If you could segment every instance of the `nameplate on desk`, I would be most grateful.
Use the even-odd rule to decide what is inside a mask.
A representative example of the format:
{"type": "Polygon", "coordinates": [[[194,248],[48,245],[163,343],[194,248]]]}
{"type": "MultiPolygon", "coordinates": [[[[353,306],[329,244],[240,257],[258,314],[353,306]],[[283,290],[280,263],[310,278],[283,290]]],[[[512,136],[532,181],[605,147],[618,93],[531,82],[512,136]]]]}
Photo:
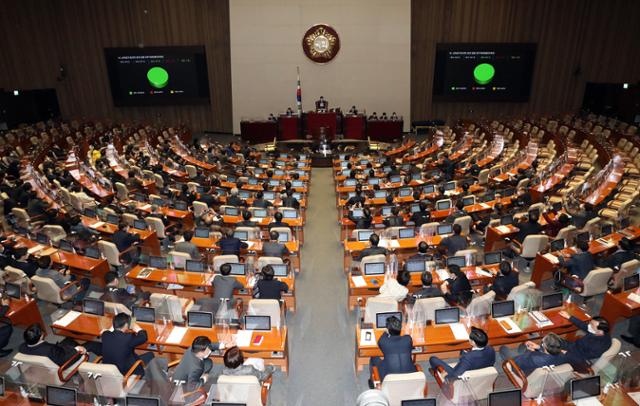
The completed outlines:
{"type": "Polygon", "coordinates": [[[511,230],[508,226],[502,225],[501,226],[497,226],[496,229],[499,232],[503,234],[510,233],[511,231],[511,230]]]}
{"type": "Polygon", "coordinates": [[[366,281],[363,276],[358,276],[352,276],[352,280],[355,286],[356,287],[360,288],[361,287],[366,287],[367,285],[366,281]]]}
{"type": "Polygon", "coordinates": [[[185,327],[173,327],[173,328],[169,336],[166,341],[167,343],[172,344],[178,344],[182,342],[182,340],[186,333],[188,329],[185,327]]]}
{"type": "Polygon", "coordinates": [[[453,324],[449,324],[449,326],[456,340],[464,341],[469,339],[468,331],[467,330],[465,326],[461,323],[451,323],[453,324]]]}
{"type": "Polygon", "coordinates": [[[376,338],[375,333],[373,329],[361,329],[360,334],[360,346],[372,346],[376,345],[376,338]],[[367,336],[369,336],[368,340],[367,336]]]}
{"type": "Polygon", "coordinates": [[[635,302],[640,304],[640,295],[639,295],[635,293],[632,293],[628,295],[627,299],[635,302]]]}
{"type": "Polygon", "coordinates": [[[503,318],[499,318],[495,319],[501,327],[502,328],[504,329],[506,333],[511,334],[523,332],[522,331],[515,323],[511,318],[507,317],[501,317],[503,318]]]}
{"type": "Polygon", "coordinates": [[[97,221],[99,222],[94,223],[91,225],[90,226],[90,227],[96,229],[94,228],[99,228],[103,226],[104,224],[105,226],[105,222],[101,221],[97,221]]]}
{"type": "Polygon", "coordinates": [[[597,241],[602,244],[604,245],[611,246],[615,245],[615,244],[612,240],[604,238],[598,238],[597,241]]]}
{"type": "Polygon", "coordinates": [[[70,310],[71,311],[67,312],[64,316],[57,320],[54,324],[59,326],[66,327],[74,321],[81,313],[76,311],[70,310]]]}
{"type": "Polygon", "coordinates": [[[559,261],[558,257],[551,253],[547,253],[543,255],[547,260],[554,264],[558,264],[559,262],[559,261]]]}

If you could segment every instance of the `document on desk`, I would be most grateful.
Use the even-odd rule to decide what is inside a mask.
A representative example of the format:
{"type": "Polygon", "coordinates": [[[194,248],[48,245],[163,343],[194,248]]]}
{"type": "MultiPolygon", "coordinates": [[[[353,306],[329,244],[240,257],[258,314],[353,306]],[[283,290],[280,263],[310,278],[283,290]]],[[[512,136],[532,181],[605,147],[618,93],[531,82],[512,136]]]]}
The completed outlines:
{"type": "Polygon", "coordinates": [[[495,227],[497,228],[495,229],[502,234],[506,234],[511,232],[511,230],[508,226],[504,225],[503,225],[495,227]]]}
{"type": "Polygon", "coordinates": [[[507,317],[503,317],[501,318],[497,318],[496,320],[501,327],[509,334],[519,333],[523,331],[515,324],[515,323],[511,318],[507,317]]]}
{"type": "Polygon", "coordinates": [[[371,346],[376,345],[376,340],[375,333],[373,329],[361,329],[360,334],[360,346],[371,346]],[[367,336],[369,336],[369,339],[367,339],[367,336]],[[371,334],[366,334],[369,333],[371,334]]]}
{"type": "Polygon", "coordinates": [[[247,243],[247,248],[250,249],[255,245],[255,242],[251,241],[245,241],[246,245],[247,243]]]}
{"type": "Polygon", "coordinates": [[[358,276],[352,276],[352,280],[355,286],[356,287],[360,288],[361,287],[366,287],[367,285],[366,281],[363,276],[358,276]]]}
{"type": "Polygon", "coordinates": [[[102,227],[105,223],[106,222],[100,221],[97,222],[92,224],[90,227],[95,229],[98,228],[102,227]]]}
{"type": "Polygon", "coordinates": [[[388,245],[391,248],[399,248],[400,246],[400,244],[398,240],[392,239],[394,240],[389,240],[388,245]]]}
{"type": "Polygon", "coordinates": [[[475,270],[476,274],[481,275],[487,277],[493,277],[493,274],[481,268],[477,267],[476,268],[475,270]]]}
{"type": "Polygon", "coordinates": [[[438,276],[439,279],[443,281],[447,279],[449,279],[450,276],[447,270],[443,269],[437,269],[436,272],[438,276]]]}
{"type": "Polygon", "coordinates": [[[485,209],[489,209],[492,207],[489,204],[485,203],[480,203],[480,206],[485,209]]]}
{"type": "Polygon", "coordinates": [[[185,327],[178,327],[174,326],[169,336],[166,341],[169,344],[180,344],[188,329],[185,327]]]}
{"type": "Polygon", "coordinates": [[[636,402],[636,404],[640,405],[640,392],[628,392],[629,397],[636,402]]]}
{"type": "Polygon", "coordinates": [[[449,326],[456,340],[460,340],[461,341],[470,339],[466,328],[462,323],[451,323],[453,324],[449,324],[449,326]]]}
{"type": "Polygon", "coordinates": [[[184,286],[182,285],[171,283],[167,285],[167,290],[171,290],[184,289],[184,286]]]}
{"type": "Polygon", "coordinates": [[[54,324],[59,326],[66,327],[78,317],[81,313],[76,311],[71,310],[64,315],[64,316],[57,320],[54,324]]]}
{"type": "Polygon", "coordinates": [[[551,253],[547,253],[543,255],[544,257],[545,258],[553,264],[558,264],[559,262],[559,261],[558,257],[551,253]]]}
{"type": "Polygon", "coordinates": [[[238,330],[237,334],[236,335],[236,345],[241,348],[244,347],[248,347],[251,345],[251,341],[253,333],[253,331],[251,330],[238,330]]]}
{"type": "Polygon", "coordinates": [[[42,250],[44,247],[43,245],[39,244],[36,245],[28,249],[28,254],[30,254],[30,255],[42,250]]]}
{"type": "Polygon", "coordinates": [[[640,295],[639,295],[635,293],[630,293],[627,298],[632,301],[637,302],[635,303],[640,303],[640,295]]]}

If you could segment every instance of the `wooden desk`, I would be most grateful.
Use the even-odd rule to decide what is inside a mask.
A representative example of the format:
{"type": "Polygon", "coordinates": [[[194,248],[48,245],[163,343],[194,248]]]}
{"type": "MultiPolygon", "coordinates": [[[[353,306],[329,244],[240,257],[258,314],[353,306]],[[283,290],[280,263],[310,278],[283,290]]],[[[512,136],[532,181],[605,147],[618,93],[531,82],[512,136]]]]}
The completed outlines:
{"type": "MultiPolygon", "coordinates": [[[[180,297],[196,299],[206,297],[212,297],[214,293],[214,289],[212,284],[215,274],[208,272],[189,272],[180,270],[148,268],[152,271],[147,277],[139,277],[140,272],[148,267],[137,265],[126,274],[126,278],[129,282],[145,291],[153,293],[169,293],[180,297]],[[168,284],[177,284],[184,287],[181,289],[168,289],[168,284]]],[[[295,282],[294,274],[290,274],[287,278],[277,278],[287,284],[290,290],[282,295],[288,310],[294,313],[296,309],[295,282]]],[[[235,279],[243,285],[243,289],[234,291],[234,296],[243,299],[245,306],[253,297],[253,289],[247,285],[249,279],[245,276],[236,276],[235,279]]]]}
{"type": "Polygon", "coordinates": [[[614,156],[611,171],[606,175],[606,179],[601,182],[583,201],[596,206],[602,202],[613,190],[615,190],[618,184],[623,179],[625,163],[623,159],[618,156],[614,156]]]}
{"type": "MultiPolygon", "coordinates": [[[[192,229],[194,226],[194,221],[193,216],[191,212],[187,210],[187,211],[178,210],[164,206],[158,208],[159,212],[164,215],[175,221],[182,223],[185,229],[192,229]]],[[[152,203],[139,202],[134,200],[129,200],[127,201],[121,202],[121,206],[127,206],[133,203],[136,207],[136,210],[146,213],[151,213],[152,203]]]]}
{"type": "Polygon", "coordinates": [[[37,304],[37,300],[32,298],[25,300],[24,298],[18,299],[11,298],[10,300],[8,313],[6,313],[6,317],[9,318],[14,326],[22,326],[27,327],[33,324],[38,324],[46,335],[46,327],[37,304]]]}
{"type": "MultiPolygon", "coordinates": [[[[128,231],[130,233],[139,235],[142,246],[146,248],[151,255],[160,255],[160,245],[156,232],[151,230],[141,230],[130,227],[128,231]]],[[[110,239],[115,232],[119,230],[117,225],[101,221],[95,218],[88,217],[83,215],[81,218],[84,225],[93,229],[99,232],[104,236],[106,236],[110,239]]]]}
{"type": "MultiPolygon", "coordinates": [[[[640,228],[634,226],[630,226],[623,230],[623,232],[616,232],[610,235],[600,239],[590,241],[589,246],[589,251],[594,255],[603,255],[617,249],[617,243],[624,237],[634,240],[640,237],[640,228]]],[[[553,273],[560,265],[553,259],[540,253],[537,253],[531,279],[539,288],[543,281],[553,278],[553,273]]],[[[567,257],[575,253],[575,248],[569,247],[561,251],[552,253],[554,256],[561,255],[567,257]]]]}
{"type": "MultiPolygon", "coordinates": [[[[296,237],[300,244],[300,245],[304,245],[304,220],[301,216],[296,218],[283,218],[283,222],[287,223],[292,229],[293,233],[296,237]]],[[[242,216],[232,216],[222,215],[223,222],[227,224],[235,225],[243,220],[242,216]]],[[[258,227],[262,228],[267,229],[269,224],[270,224],[274,221],[273,217],[266,217],[256,221],[258,227]]]]}
{"type": "MultiPolygon", "coordinates": [[[[380,239],[379,246],[385,248],[398,256],[398,261],[403,261],[405,254],[408,256],[417,252],[418,243],[425,241],[430,246],[438,246],[443,237],[439,235],[427,236],[422,236],[418,235],[414,238],[396,239],[388,239],[384,238],[380,239]]],[[[348,272],[352,265],[352,257],[357,253],[371,246],[369,241],[361,241],[346,239],[343,240],[344,254],[344,259],[343,263],[345,272],[348,272]]]]}
{"type": "Polygon", "coordinates": [[[499,226],[487,227],[484,250],[486,252],[491,252],[506,246],[505,238],[511,238],[519,232],[518,228],[513,225],[508,225],[504,226],[499,226]]]}
{"type": "MultiPolygon", "coordinates": [[[[191,345],[195,337],[202,335],[209,337],[214,343],[219,341],[219,334],[224,333],[218,325],[210,329],[189,327],[186,333],[179,343],[169,343],[168,339],[173,329],[177,327],[171,323],[165,325],[160,322],[153,323],[139,323],[139,326],[147,332],[148,342],[136,348],[140,351],[152,351],[158,355],[172,360],[181,358],[184,353],[191,345]],[[148,348],[150,344],[157,345],[155,349],[148,348]]],[[[288,370],[288,331],[285,327],[281,329],[273,328],[271,332],[258,331],[253,333],[250,346],[241,348],[245,355],[250,357],[263,358],[266,364],[280,366],[286,374],[288,370]],[[257,335],[263,335],[264,339],[260,346],[253,345],[253,338],[257,335]]],[[[82,313],[67,326],[58,325],[54,322],[51,326],[55,334],[61,335],[87,341],[93,341],[100,337],[104,330],[112,327],[112,315],[100,316],[82,313]]],[[[222,354],[212,355],[213,362],[222,363],[222,354]]]]}
{"type": "Polygon", "coordinates": [[[628,299],[628,296],[635,291],[630,291],[626,292],[615,293],[607,292],[605,295],[602,307],[599,315],[604,318],[609,322],[611,330],[612,332],[614,326],[618,319],[623,318],[630,318],[640,314],[640,304],[632,300],[628,299]]]}
{"type": "MultiPolygon", "coordinates": [[[[570,314],[584,321],[590,320],[590,316],[573,303],[561,308],[544,311],[545,315],[553,322],[553,326],[538,327],[533,319],[526,313],[520,313],[512,317],[515,323],[523,332],[508,335],[496,320],[489,318],[475,318],[468,321],[470,325],[481,328],[488,334],[490,345],[497,349],[502,345],[516,346],[529,340],[537,341],[548,333],[553,332],[559,335],[571,338],[578,329],[568,320],[558,315],[561,310],[565,310],[570,314]]],[[[443,358],[450,358],[459,356],[459,351],[470,349],[469,340],[457,341],[448,325],[428,325],[422,328],[422,337],[419,337],[419,331],[414,331],[412,335],[414,348],[419,352],[414,353],[418,361],[427,361],[432,355],[437,355],[443,358]]],[[[377,344],[380,336],[384,333],[384,329],[374,329],[376,339],[374,345],[361,345],[360,337],[361,332],[359,324],[356,328],[355,341],[355,363],[356,371],[361,372],[364,366],[369,364],[370,357],[383,355],[377,344]]],[[[403,329],[403,334],[410,334],[406,324],[403,329]]],[[[463,323],[468,323],[464,318],[463,323]]]]}
{"type": "Polygon", "coordinates": [[[401,154],[407,151],[411,148],[416,145],[416,141],[414,139],[410,139],[409,141],[403,144],[402,144],[398,147],[389,150],[384,153],[384,155],[389,156],[391,156],[401,154]]]}

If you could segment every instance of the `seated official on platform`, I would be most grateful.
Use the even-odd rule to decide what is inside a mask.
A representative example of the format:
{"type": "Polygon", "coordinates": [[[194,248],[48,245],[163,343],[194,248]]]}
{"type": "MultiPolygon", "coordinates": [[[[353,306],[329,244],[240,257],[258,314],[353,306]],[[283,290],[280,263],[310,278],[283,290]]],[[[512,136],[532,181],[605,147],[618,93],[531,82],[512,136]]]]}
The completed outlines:
{"type": "Polygon", "coordinates": [[[445,292],[444,297],[447,302],[466,306],[471,299],[473,294],[471,286],[466,274],[462,271],[458,265],[453,264],[448,267],[450,277],[441,285],[441,289],[445,292]]]}
{"type": "Polygon", "coordinates": [[[263,370],[255,367],[261,364],[257,359],[250,358],[245,361],[241,350],[236,345],[227,349],[223,357],[224,365],[221,375],[232,376],[254,376],[262,383],[268,380],[276,369],[271,365],[266,366],[263,370]]]}
{"type": "Polygon", "coordinates": [[[180,362],[176,368],[173,376],[173,380],[183,381],[188,385],[199,386],[207,382],[209,374],[213,366],[213,362],[208,358],[213,351],[224,349],[224,343],[212,343],[208,337],[202,336],[198,336],[193,341],[190,349],[185,352],[180,362]]]}
{"type": "Polygon", "coordinates": [[[413,296],[414,300],[422,299],[425,298],[442,297],[443,295],[442,291],[437,287],[432,286],[433,277],[430,271],[424,271],[421,275],[422,288],[414,293],[413,296]]]}
{"type": "Polygon", "coordinates": [[[315,103],[316,107],[316,111],[320,112],[324,112],[328,110],[328,101],[327,101],[322,97],[324,96],[320,96],[319,101],[318,99],[315,103]]]}
{"type": "Polygon", "coordinates": [[[569,315],[566,311],[561,311],[559,315],[568,320],[585,333],[583,336],[572,342],[563,340],[562,347],[566,352],[566,356],[568,360],[577,371],[585,371],[589,365],[589,361],[598,358],[611,347],[612,341],[609,331],[610,331],[609,324],[606,320],[600,317],[595,317],[587,323],[569,315]]]}
{"type": "Polygon", "coordinates": [[[467,371],[480,369],[493,366],[496,358],[495,350],[488,343],[488,337],[484,330],[472,326],[469,335],[469,341],[471,345],[471,349],[461,351],[458,363],[453,367],[436,356],[432,356],[429,361],[431,367],[435,372],[438,366],[444,368],[447,380],[452,381],[458,379],[467,371]]]}
{"type": "Polygon", "coordinates": [[[513,359],[515,363],[523,372],[527,376],[532,373],[535,369],[546,366],[553,365],[560,365],[568,362],[566,357],[562,352],[562,339],[554,333],[548,333],[542,340],[541,344],[537,344],[531,341],[525,343],[520,345],[517,350],[513,350],[506,346],[502,346],[499,352],[503,359],[513,359]]]}
{"type": "Polygon", "coordinates": [[[468,242],[466,238],[461,235],[462,227],[458,224],[454,224],[452,228],[453,230],[453,235],[447,237],[441,240],[438,246],[439,250],[444,252],[447,256],[452,256],[458,251],[466,249],[468,246],[468,242]]]}
{"type": "MultiPolygon", "coordinates": [[[[370,369],[377,366],[381,382],[389,374],[408,373],[417,372],[412,359],[412,355],[413,343],[410,335],[401,335],[402,329],[402,323],[397,317],[393,316],[387,319],[386,324],[386,332],[384,332],[378,341],[378,345],[383,354],[383,358],[377,357],[371,357],[370,369]]],[[[370,378],[369,385],[373,389],[373,382],[370,378]]]]}
{"type": "Polygon", "coordinates": [[[380,238],[376,233],[372,233],[369,238],[370,246],[361,251],[358,255],[357,261],[361,261],[365,257],[373,255],[378,255],[380,254],[385,255],[389,254],[386,248],[380,247],[378,246],[380,238]]]}
{"type": "Polygon", "coordinates": [[[183,234],[183,241],[176,243],[174,247],[174,251],[190,254],[192,260],[200,260],[201,257],[200,252],[197,246],[191,242],[193,235],[193,231],[185,231],[183,234]]]}
{"type": "Polygon", "coordinates": [[[100,343],[88,342],[83,346],[79,345],[71,339],[66,339],[59,343],[54,344],[44,341],[42,330],[38,324],[32,324],[24,331],[23,336],[24,342],[19,347],[18,352],[26,355],[43,356],[47,357],[57,365],[62,366],[69,360],[78,353],[84,354],[88,351],[100,356],[102,352],[100,343]]]}
{"type": "Polygon", "coordinates": [[[561,284],[572,289],[580,288],[587,274],[595,268],[595,261],[593,256],[589,251],[589,241],[578,241],[577,246],[577,252],[571,256],[568,260],[565,260],[563,256],[559,256],[558,258],[560,265],[566,269],[566,272],[559,272],[558,277],[561,284]]]}
{"type": "Polygon", "coordinates": [[[519,276],[518,272],[514,271],[510,263],[506,261],[502,261],[499,266],[499,270],[494,279],[493,283],[489,286],[491,290],[495,292],[497,298],[501,299],[505,299],[509,294],[513,288],[519,284],[519,276]]]}
{"type": "Polygon", "coordinates": [[[411,277],[409,272],[402,270],[397,274],[396,278],[388,278],[380,288],[378,297],[385,298],[391,298],[399,302],[403,301],[407,296],[408,292],[409,292],[407,287],[411,281],[411,277]]]}
{"type": "MultiPolygon", "coordinates": [[[[139,355],[135,352],[137,347],[147,342],[147,333],[136,324],[132,324],[130,316],[124,313],[120,313],[113,317],[113,331],[104,331],[101,336],[103,352],[103,363],[116,365],[121,374],[125,375],[137,360],[142,360],[145,366],[154,358],[154,354],[149,352],[139,355]]],[[[142,366],[138,366],[134,371],[135,375],[144,376],[144,369],[142,366]]]]}
{"type": "Polygon", "coordinates": [[[283,292],[288,292],[288,285],[280,280],[274,278],[274,269],[269,265],[267,265],[262,268],[261,274],[262,278],[256,283],[257,293],[257,297],[261,299],[271,299],[280,300],[283,292]]]}
{"type": "Polygon", "coordinates": [[[291,253],[289,251],[285,244],[278,242],[279,234],[277,231],[270,231],[269,235],[270,241],[263,243],[262,252],[262,256],[271,257],[276,257],[283,258],[291,253]]]}
{"type": "Polygon", "coordinates": [[[233,255],[240,256],[241,249],[245,249],[248,248],[248,244],[235,237],[234,236],[234,230],[228,228],[224,230],[224,237],[217,242],[216,244],[221,251],[221,255],[233,255]]]}

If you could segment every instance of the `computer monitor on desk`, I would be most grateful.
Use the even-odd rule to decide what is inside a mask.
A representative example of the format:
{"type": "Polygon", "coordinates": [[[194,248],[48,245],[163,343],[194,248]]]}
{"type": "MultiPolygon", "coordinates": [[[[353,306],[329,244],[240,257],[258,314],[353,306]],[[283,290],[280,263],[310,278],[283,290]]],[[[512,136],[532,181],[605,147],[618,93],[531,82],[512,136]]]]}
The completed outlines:
{"type": "Polygon", "coordinates": [[[151,307],[147,307],[133,306],[133,316],[137,322],[154,323],[156,319],[155,314],[155,308],[151,307]]]}
{"type": "Polygon", "coordinates": [[[613,232],[613,225],[608,223],[602,225],[600,231],[600,235],[601,237],[605,237],[611,235],[613,232]]]}
{"type": "Polygon", "coordinates": [[[624,291],[628,291],[637,289],[640,285],[640,274],[635,274],[624,278],[623,283],[623,285],[624,291]]]}
{"type": "MultiPolygon", "coordinates": [[[[263,198],[266,200],[275,200],[276,197],[275,192],[271,191],[264,191],[263,194],[263,198]]],[[[256,217],[258,217],[257,215],[256,217]]]]}
{"type": "Polygon", "coordinates": [[[463,267],[465,266],[465,257],[463,256],[454,256],[447,258],[446,264],[447,266],[448,267],[452,265],[456,265],[462,268],[463,267]]]}
{"type": "Polygon", "coordinates": [[[36,242],[40,244],[45,245],[49,244],[49,237],[45,234],[41,233],[37,233],[36,236],[36,242]]]}
{"type": "Polygon", "coordinates": [[[252,211],[252,217],[257,218],[263,218],[267,217],[267,210],[265,209],[256,209],[252,211]]]}
{"type": "Polygon", "coordinates": [[[561,238],[559,239],[557,239],[550,242],[550,250],[551,252],[555,252],[560,251],[565,248],[565,240],[561,238]]]}
{"type": "Polygon", "coordinates": [[[239,209],[236,207],[225,207],[225,209],[224,214],[227,216],[238,216],[239,214],[239,209]]]}
{"type": "Polygon", "coordinates": [[[289,275],[288,266],[287,264],[273,264],[269,265],[271,266],[274,272],[274,276],[279,278],[283,278],[288,276],[289,275]]]}
{"type": "Polygon", "coordinates": [[[376,328],[386,328],[387,319],[392,318],[390,317],[395,317],[401,321],[402,323],[402,312],[382,312],[380,313],[376,313],[376,328]]]}
{"type": "Polygon", "coordinates": [[[499,264],[502,260],[502,256],[500,251],[495,251],[497,252],[489,252],[484,254],[484,264],[487,265],[499,264]]]}
{"type": "Polygon", "coordinates": [[[444,188],[445,191],[451,191],[456,189],[456,183],[455,181],[452,181],[445,183],[444,188]]]}
{"type": "Polygon", "coordinates": [[[103,301],[99,300],[87,299],[83,299],[83,312],[89,314],[101,316],[104,316],[105,307],[105,303],[103,301]]]}
{"type": "Polygon", "coordinates": [[[399,190],[398,195],[400,197],[407,197],[412,196],[413,192],[411,188],[403,188],[399,190]]]}
{"type": "Polygon", "coordinates": [[[423,188],[423,193],[426,194],[431,194],[435,193],[435,185],[425,185],[423,188]]]}
{"type": "Polygon", "coordinates": [[[503,391],[493,392],[489,394],[488,406],[520,406],[522,401],[522,394],[520,389],[515,389],[503,391]]]}
{"type": "Polygon", "coordinates": [[[509,225],[513,224],[514,220],[513,215],[505,215],[500,218],[500,225],[509,225]]]}
{"type": "Polygon", "coordinates": [[[392,206],[383,206],[381,212],[382,216],[384,217],[388,216],[392,214],[392,206]]]}
{"type": "Polygon", "coordinates": [[[468,197],[464,197],[463,200],[463,206],[467,207],[475,204],[475,198],[474,196],[470,196],[468,197]]]}
{"type": "Polygon", "coordinates": [[[451,224],[445,224],[443,225],[438,225],[437,228],[437,234],[440,235],[444,235],[451,234],[453,230],[451,224]]]}
{"type": "Polygon", "coordinates": [[[125,406],[160,406],[160,402],[159,398],[155,397],[135,396],[130,395],[126,397],[126,402],[125,406]]]}
{"type": "Polygon", "coordinates": [[[451,207],[451,201],[449,200],[442,200],[444,201],[440,201],[436,202],[436,210],[441,211],[445,210],[449,210],[451,207]]]}
{"type": "Polygon", "coordinates": [[[77,390],[75,389],[55,386],[47,385],[46,388],[46,404],[53,406],[75,406],[77,403],[77,390]]]}
{"type": "Polygon", "coordinates": [[[371,185],[379,185],[380,181],[380,179],[378,178],[369,178],[368,180],[368,184],[371,185]]]}
{"type": "Polygon", "coordinates": [[[246,330],[271,331],[271,317],[262,315],[244,315],[244,329],[246,330]]]}
{"type": "Polygon", "coordinates": [[[233,235],[234,237],[243,241],[247,241],[248,239],[248,232],[246,231],[240,230],[236,230],[233,235]]]}
{"type": "Polygon", "coordinates": [[[191,272],[203,272],[205,271],[205,267],[203,262],[195,260],[186,260],[186,271],[191,272]]]}
{"type": "Polygon", "coordinates": [[[424,260],[408,260],[405,264],[406,271],[410,272],[411,273],[421,273],[425,271],[426,269],[426,265],[424,260]]]}
{"type": "Polygon", "coordinates": [[[399,229],[399,237],[400,239],[413,238],[415,237],[415,229],[413,228],[403,228],[399,229]]]}
{"type": "Polygon", "coordinates": [[[430,399],[422,399],[402,400],[401,402],[401,406],[436,406],[436,399],[432,398],[430,399]]]}
{"type": "Polygon", "coordinates": [[[383,262],[374,262],[370,263],[365,263],[364,266],[364,275],[366,276],[370,276],[383,275],[385,272],[385,263],[383,262]]]}
{"type": "Polygon", "coordinates": [[[193,311],[188,311],[187,314],[187,324],[189,327],[204,328],[212,328],[213,324],[213,314],[209,312],[193,311]]]}
{"type": "Polygon", "coordinates": [[[512,300],[493,302],[491,306],[491,310],[492,318],[497,318],[513,316],[515,313],[515,302],[512,300]]]}
{"type": "Polygon", "coordinates": [[[68,241],[63,239],[64,240],[60,240],[59,245],[59,249],[66,252],[73,253],[74,253],[74,249],[72,244],[68,241]]]}
{"type": "Polygon", "coordinates": [[[19,299],[21,298],[21,285],[19,284],[11,283],[7,283],[6,282],[4,291],[6,295],[10,297],[10,298],[19,299]]]}
{"type": "Polygon", "coordinates": [[[145,220],[140,219],[136,219],[135,221],[134,219],[134,228],[138,230],[145,230],[147,229],[147,225],[145,221],[145,220]]]}
{"type": "Polygon", "coordinates": [[[149,259],[149,267],[160,269],[164,269],[167,268],[167,261],[166,257],[158,256],[150,256],[149,259]]]}
{"type": "Polygon", "coordinates": [[[585,404],[593,404],[591,403],[586,403],[593,398],[600,396],[600,378],[599,374],[594,376],[581,379],[574,379],[570,381],[571,395],[571,400],[578,406],[585,404]]]}
{"type": "Polygon", "coordinates": [[[387,194],[387,191],[385,190],[378,190],[374,192],[374,198],[380,199],[381,197],[382,199],[386,198],[387,194]]]}
{"type": "Polygon", "coordinates": [[[107,223],[115,225],[118,225],[120,220],[119,216],[114,214],[108,214],[107,217],[107,223]]]}
{"type": "Polygon", "coordinates": [[[246,265],[243,263],[228,263],[231,267],[230,275],[237,276],[245,276],[246,274],[246,265]]]}
{"type": "Polygon", "coordinates": [[[446,307],[448,308],[435,309],[435,324],[443,324],[458,323],[460,318],[460,309],[457,307],[446,307]]]}
{"type": "Polygon", "coordinates": [[[86,247],[84,255],[87,257],[94,259],[100,259],[101,256],[100,251],[97,247],[86,247]]]}
{"type": "Polygon", "coordinates": [[[576,235],[576,245],[580,243],[580,242],[584,242],[588,243],[590,240],[590,236],[589,232],[581,232],[576,235]]]}
{"type": "Polygon", "coordinates": [[[209,238],[210,234],[210,232],[209,228],[203,227],[197,227],[195,230],[195,237],[198,238],[209,238]]]}
{"type": "Polygon", "coordinates": [[[554,308],[562,307],[564,302],[563,296],[563,292],[557,292],[541,296],[541,310],[546,310],[554,308]]]}

